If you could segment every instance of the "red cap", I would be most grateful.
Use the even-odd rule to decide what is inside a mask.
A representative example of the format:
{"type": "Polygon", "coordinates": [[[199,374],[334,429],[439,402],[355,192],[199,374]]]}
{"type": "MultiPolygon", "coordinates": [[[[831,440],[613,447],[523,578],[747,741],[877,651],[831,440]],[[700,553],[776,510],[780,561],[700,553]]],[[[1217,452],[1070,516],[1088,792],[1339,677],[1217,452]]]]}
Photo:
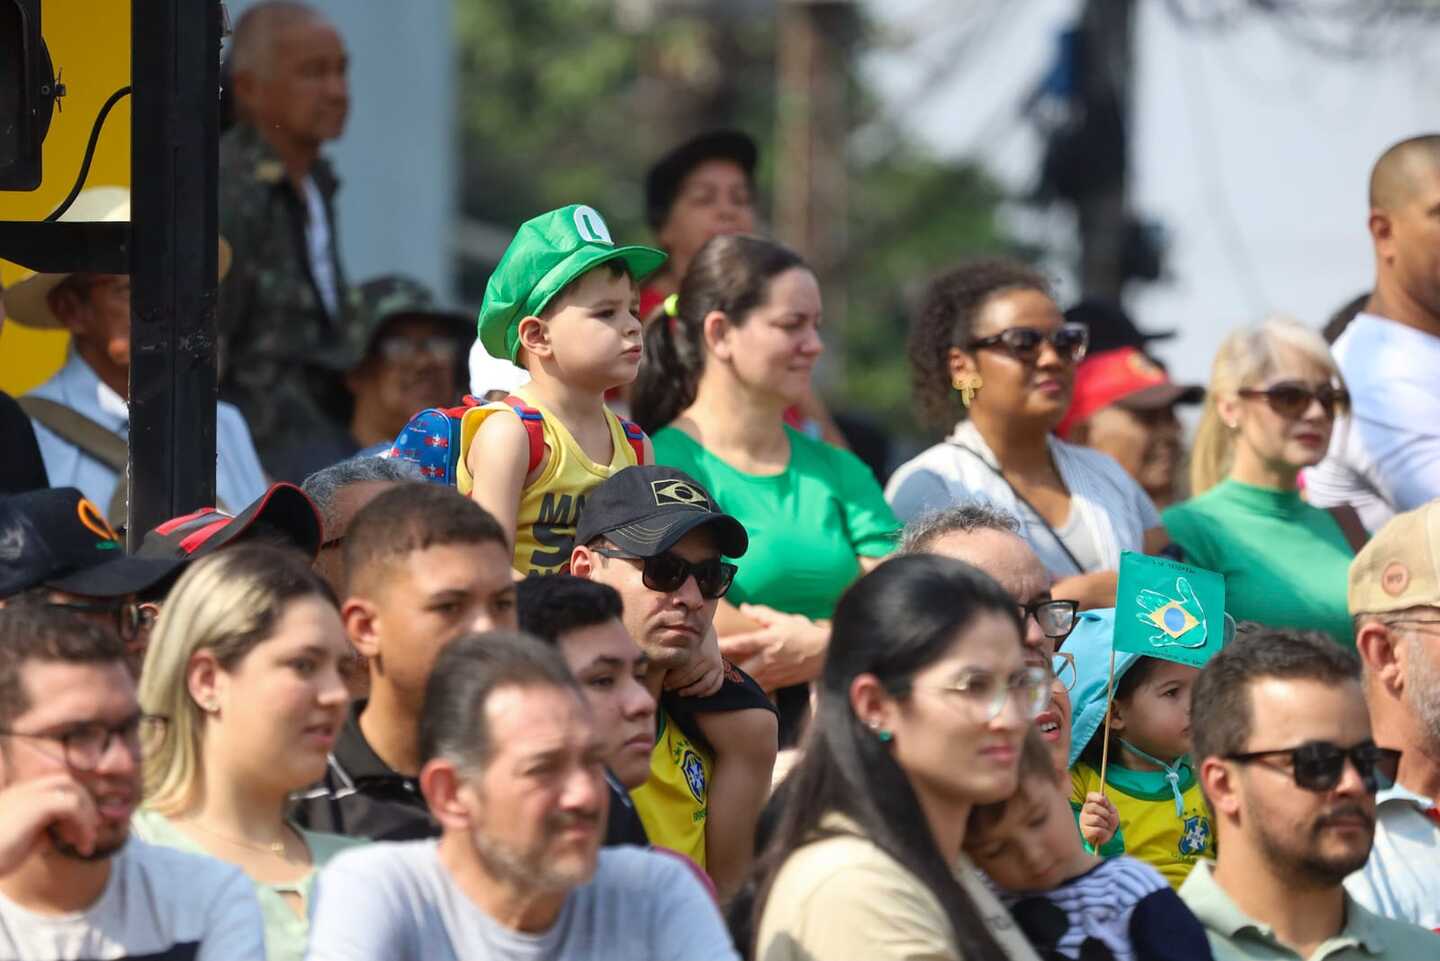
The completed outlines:
{"type": "Polygon", "coordinates": [[[1088,356],[1076,369],[1071,407],[1055,431],[1062,438],[1067,438],[1072,428],[1105,407],[1117,404],[1133,410],[1154,410],[1180,403],[1191,404],[1203,401],[1205,390],[1201,385],[1176,385],[1158,364],[1135,347],[1123,347],[1088,356]]]}
{"type": "Polygon", "coordinates": [[[230,543],[243,539],[247,533],[272,532],[287,540],[313,560],[318,553],[322,540],[323,523],[320,513],[304,492],[293,484],[275,483],[258,499],[238,515],[233,516],[212,507],[166,521],[146,534],[136,556],[192,559],[207,555],[230,543]]]}

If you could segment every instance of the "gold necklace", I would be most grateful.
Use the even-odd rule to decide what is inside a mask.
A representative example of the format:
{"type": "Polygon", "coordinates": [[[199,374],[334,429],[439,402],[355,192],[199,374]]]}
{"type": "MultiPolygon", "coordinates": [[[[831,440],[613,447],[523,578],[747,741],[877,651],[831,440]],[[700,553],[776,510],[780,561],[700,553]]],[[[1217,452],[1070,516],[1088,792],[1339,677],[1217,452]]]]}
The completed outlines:
{"type": "Polygon", "coordinates": [[[191,828],[202,833],[231,844],[270,854],[288,860],[286,856],[286,846],[284,840],[265,844],[229,836],[205,827],[196,821],[192,820],[187,822],[191,828]]]}

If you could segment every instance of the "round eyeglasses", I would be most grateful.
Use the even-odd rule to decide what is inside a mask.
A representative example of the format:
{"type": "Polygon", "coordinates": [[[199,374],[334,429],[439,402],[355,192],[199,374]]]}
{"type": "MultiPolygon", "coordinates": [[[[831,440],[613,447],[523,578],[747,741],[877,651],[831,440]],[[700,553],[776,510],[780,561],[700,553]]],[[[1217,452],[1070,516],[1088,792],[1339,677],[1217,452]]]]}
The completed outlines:
{"type": "Polygon", "coordinates": [[[1041,666],[1029,666],[1003,677],[985,671],[974,671],[947,685],[925,685],[916,687],[956,695],[977,708],[987,722],[998,717],[1012,698],[1026,720],[1032,720],[1049,706],[1051,694],[1051,673],[1041,666]]]}

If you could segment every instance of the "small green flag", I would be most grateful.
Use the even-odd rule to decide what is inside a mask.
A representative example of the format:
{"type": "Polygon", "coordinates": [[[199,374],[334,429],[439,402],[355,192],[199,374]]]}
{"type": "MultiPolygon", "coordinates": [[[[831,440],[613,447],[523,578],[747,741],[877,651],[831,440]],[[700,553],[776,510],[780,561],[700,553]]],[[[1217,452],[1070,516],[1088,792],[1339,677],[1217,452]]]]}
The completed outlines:
{"type": "Polygon", "coordinates": [[[1225,585],[1222,575],[1161,557],[1123,552],[1119,568],[1114,637],[1114,650],[1159,658],[1199,668],[1203,666],[1233,632],[1225,612],[1225,585]]]}

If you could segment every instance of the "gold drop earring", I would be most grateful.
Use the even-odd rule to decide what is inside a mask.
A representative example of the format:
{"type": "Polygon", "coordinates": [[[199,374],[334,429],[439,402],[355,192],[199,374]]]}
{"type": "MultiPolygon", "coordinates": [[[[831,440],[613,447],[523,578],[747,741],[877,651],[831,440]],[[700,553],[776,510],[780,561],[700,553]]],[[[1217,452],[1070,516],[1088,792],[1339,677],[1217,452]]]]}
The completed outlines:
{"type": "Polygon", "coordinates": [[[968,409],[972,404],[975,393],[983,387],[983,378],[976,372],[967,372],[953,376],[952,387],[960,393],[963,406],[968,409]]]}

